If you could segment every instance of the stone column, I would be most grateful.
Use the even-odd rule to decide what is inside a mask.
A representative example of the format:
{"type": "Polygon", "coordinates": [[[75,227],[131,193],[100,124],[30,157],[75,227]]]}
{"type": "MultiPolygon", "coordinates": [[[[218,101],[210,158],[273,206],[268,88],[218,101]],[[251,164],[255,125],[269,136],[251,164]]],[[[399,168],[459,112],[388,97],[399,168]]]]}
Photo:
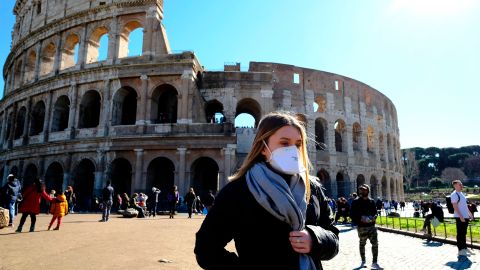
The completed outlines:
{"type": "Polygon", "coordinates": [[[141,125],[150,124],[150,117],[147,116],[148,108],[147,102],[148,98],[148,76],[144,74],[143,73],[140,77],[141,83],[141,87],[140,96],[136,99],[140,101],[137,107],[137,113],[138,117],[136,121],[136,125],[141,125]]]}
{"type": "MultiPolygon", "coordinates": [[[[43,44],[43,40],[40,40],[36,48],[36,59],[34,75],[34,81],[37,81],[39,77],[41,66],[42,48],[43,44]]],[[[22,82],[23,80],[23,72],[22,74],[22,82]]]]}
{"type": "Polygon", "coordinates": [[[98,149],[100,150],[97,150],[97,161],[98,167],[97,165],[97,170],[95,173],[95,188],[94,192],[95,194],[99,194],[105,184],[104,181],[104,175],[105,165],[106,155],[106,151],[102,149],[98,149]]]}
{"type": "Polygon", "coordinates": [[[108,50],[107,63],[114,63],[117,59],[118,58],[119,42],[120,35],[118,29],[118,18],[116,14],[116,10],[113,11],[114,15],[111,19],[108,44],[108,50]]]}
{"type": "Polygon", "coordinates": [[[274,111],[272,99],[274,91],[271,89],[262,89],[261,92],[261,98],[262,96],[261,105],[264,112],[269,112],[274,111]]]}
{"type": "Polygon", "coordinates": [[[8,124],[8,110],[5,109],[3,115],[3,121],[2,119],[3,124],[0,133],[0,148],[3,149],[3,147],[5,139],[5,135],[8,124]]]}
{"type": "Polygon", "coordinates": [[[193,113],[193,88],[195,87],[194,80],[194,75],[192,70],[184,70],[181,79],[181,89],[179,89],[178,103],[177,114],[177,123],[182,124],[187,124],[192,123],[193,113]]]}
{"type": "Polygon", "coordinates": [[[186,194],[188,191],[189,186],[188,185],[187,180],[185,176],[186,156],[187,148],[177,148],[177,149],[179,156],[179,160],[178,175],[177,184],[180,194],[186,194]]]}
{"type": "Polygon", "coordinates": [[[140,189],[142,189],[141,183],[142,184],[143,164],[144,153],[144,149],[134,149],[135,155],[136,153],[135,172],[135,178],[132,182],[131,193],[135,192],[135,190],[140,189]]]}
{"type": "Polygon", "coordinates": [[[228,178],[231,174],[231,158],[234,151],[230,144],[226,147],[222,149],[224,156],[224,175],[223,179],[220,179],[219,188],[220,189],[224,187],[228,182],[228,178]]]}
{"type": "Polygon", "coordinates": [[[157,14],[156,9],[149,9],[146,13],[146,21],[144,26],[143,35],[143,42],[142,55],[148,57],[150,60],[154,55],[152,48],[152,43],[154,38],[153,35],[153,24],[157,17],[157,14]]]}
{"type": "Polygon", "coordinates": [[[62,37],[63,39],[62,34],[57,34],[57,40],[55,46],[56,46],[56,50],[54,58],[53,73],[56,75],[58,75],[60,68],[61,61],[62,57],[62,37]]]}
{"type": "Polygon", "coordinates": [[[68,153],[65,162],[65,167],[63,179],[63,184],[65,190],[68,185],[73,185],[72,177],[71,176],[73,172],[72,171],[71,165],[72,161],[72,153],[68,153]]]}
{"type": "Polygon", "coordinates": [[[75,119],[77,119],[76,115],[77,113],[77,109],[78,91],[78,87],[76,83],[73,83],[70,88],[70,106],[69,111],[68,130],[70,139],[75,139],[76,123],[75,119]]]}
{"type": "Polygon", "coordinates": [[[50,126],[50,121],[52,108],[51,108],[53,92],[51,90],[48,94],[48,95],[45,112],[45,116],[43,128],[43,142],[47,142],[49,138],[49,133],[50,129],[49,124],[50,126]]]}
{"type": "Polygon", "coordinates": [[[31,95],[28,99],[27,104],[27,109],[24,124],[22,138],[22,145],[26,145],[28,144],[29,134],[29,130],[31,117],[30,117],[32,109],[32,100],[31,95]]]}
{"type": "Polygon", "coordinates": [[[102,94],[101,107],[100,119],[98,127],[99,131],[99,136],[108,136],[111,116],[110,109],[111,86],[112,84],[110,79],[105,79],[104,82],[104,90],[102,94]]]}

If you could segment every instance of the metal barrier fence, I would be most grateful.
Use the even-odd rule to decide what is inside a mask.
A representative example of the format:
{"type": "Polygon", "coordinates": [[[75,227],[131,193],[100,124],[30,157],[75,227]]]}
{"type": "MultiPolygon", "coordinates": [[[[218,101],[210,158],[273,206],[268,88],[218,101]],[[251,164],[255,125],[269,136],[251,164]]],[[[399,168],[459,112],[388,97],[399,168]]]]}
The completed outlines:
{"type": "MultiPolygon", "coordinates": [[[[424,223],[424,219],[420,218],[399,217],[387,216],[381,216],[381,215],[377,217],[377,225],[383,227],[401,230],[405,230],[408,232],[420,233],[422,230],[418,228],[423,228],[424,223]]],[[[447,225],[453,225],[453,228],[455,228],[455,221],[447,218],[435,228],[432,223],[430,225],[432,228],[432,236],[437,237],[437,238],[442,236],[446,239],[456,241],[456,230],[449,233],[447,229],[447,225]]],[[[467,232],[467,235],[470,239],[470,245],[479,244],[480,240],[480,226],[476,224],[469,223],[467,232]],[[473,231],[475,231],[475,238],[473,231]],[[472,232],[472,227],[474,229],[472,232]]]]}

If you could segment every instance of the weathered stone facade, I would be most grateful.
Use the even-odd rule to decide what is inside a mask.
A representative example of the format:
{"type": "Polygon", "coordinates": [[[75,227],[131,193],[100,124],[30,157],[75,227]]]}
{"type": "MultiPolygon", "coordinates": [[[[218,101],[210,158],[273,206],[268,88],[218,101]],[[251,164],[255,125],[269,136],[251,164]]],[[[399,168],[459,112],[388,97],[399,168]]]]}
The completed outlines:
{"type": "Polygon", "coordinates": [[[209,72],[204,70],[193,52],[171,53],[163,24],[163,0],[75,0],[17,0],[14,11],[16,17],[11,51],[4,65],[5,95],[0,102],[0,117],[1,173],[4,182],[7,174],[13,172],[28,183],[37,175],[45,179],[48,188],[62,189],[72,184],[84,205],[110,179],[118,191],[130,193],[149,190],[153,185],[165,190],[175,183],[183,195],[191,185],[201,193],[209,189],[217,190],[226,184],[226,179],[240,164],[254,135],[253,129],[234,128],[234,118],[241,113],[249,113],[257,120],[272,110],[294,110],[306,123],[309,133],[325,146],[325,151],[313,143],[308,147],[316,172],[333,196],[349,194],[360,182],[371,183],[373,195],[402,200],[403,192],[398,125],[395,107],[387,97],[365,84],[340,75],[282,64],[251,62],[248,72],[241,72],[238,65],[226,66],[224,72],[209,72]],[[129,33],[139,28],[143,29],[143,47],[141,56],[127,57],[129,33]],[[108,36],[108,53],[106,59],[99,59],[100,37],[108,36]],[[218,123],[209,122],[216,113],[222,113],[225,121],[218,123]]]}

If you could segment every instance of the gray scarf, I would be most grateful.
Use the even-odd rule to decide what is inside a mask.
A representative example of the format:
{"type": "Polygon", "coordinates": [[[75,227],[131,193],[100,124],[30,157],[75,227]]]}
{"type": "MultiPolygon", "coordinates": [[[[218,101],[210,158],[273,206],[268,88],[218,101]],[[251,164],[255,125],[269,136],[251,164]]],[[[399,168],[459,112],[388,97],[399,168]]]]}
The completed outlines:
{"type": "MultiPolygon", "coordinates": [[[[292,176],[289,184],[279,175],[268,168],[264,162],[255,164],[247,173],[246,176],[247,185],[250,191],[253,195],[258,203],[271,214],[278,219],[291,225],[292,230],[299,231],[305,229],[306,209],[307,209],[305,180],[299,175],[292,176]]],[[[305,254],[300,254],[299,258],[300,270],[317,270],[311,257],[305,254]]]]}

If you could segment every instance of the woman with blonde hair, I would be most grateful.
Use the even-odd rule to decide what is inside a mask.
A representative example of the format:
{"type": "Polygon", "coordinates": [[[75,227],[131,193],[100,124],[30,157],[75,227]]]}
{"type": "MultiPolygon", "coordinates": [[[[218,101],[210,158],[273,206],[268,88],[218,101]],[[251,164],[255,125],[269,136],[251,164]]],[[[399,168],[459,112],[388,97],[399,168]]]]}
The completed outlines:
{"type": "Polygon", "coordinates": [[[198,264],[205,269],[296,269],[303,270],[322,269],[320,260],[329,260],[338,253],[338,232],[330,216],[330,209],[318,181],[308,174],[310,167],[307,151],[307,138],[304,126],[292,113],[274,112],[267,115],[260,121],[251,150],[239,170],[230,178],[231,182],[220,191],[213,206],[196,235],[195,252],[198,264]],[[234,239],[237,253],[226,251],[225,246],[234,239]]]}

